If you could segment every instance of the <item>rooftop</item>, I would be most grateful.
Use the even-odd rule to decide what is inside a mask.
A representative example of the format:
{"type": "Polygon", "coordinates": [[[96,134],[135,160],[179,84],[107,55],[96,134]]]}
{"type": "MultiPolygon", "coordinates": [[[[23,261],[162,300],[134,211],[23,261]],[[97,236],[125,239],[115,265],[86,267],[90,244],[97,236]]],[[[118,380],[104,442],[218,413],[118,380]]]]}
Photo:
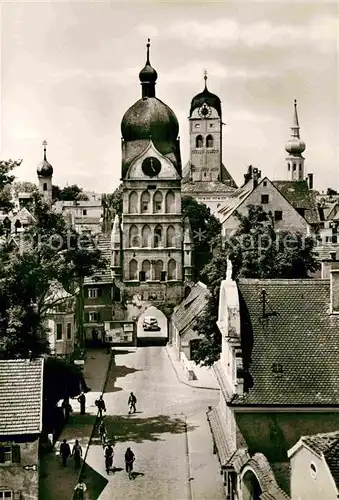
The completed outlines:
{"type": "Polygon", "coordinates": [[[319,455],[323,454],[326,461],[333,477],[335,481],[337,487],[339,490],[339,431],[334,432],[325,433],[308,436],[302,436],[301,441],[303,442],[315,452],[319,455]]]}
{"type": "Polygon", "coordinates": [[[37,434],[41,432],[42,426],[42,401],[43,379],[43,359],[37,359],[32,361],[20,359],[21,360],[0,360],[0,435],[8,435],[37,434]]]}
{"type": "Polygon", "coordinates": [[[339,404],[339,315],[329,314],[330,300],[330,280],[311,279],[307,280],[269,280],[245,279],[238,282],[241,318],[241,339],[243,354],[244,370],[248,369],[248,380],[252,382],[252,388],[242,395],[235,395],[232,402],[236,405],[250,405],[335,406],[339,404]]]}
{"type": "Polygon", "coordinates": [[[174,324],[180,333],[184,332],[187,328],[191,326],[199,315],[202,313],[204,308],[206,304],[209,293],[206,286],[199,282],[192,287],[191,291],[187,297],[175,308],[172,316],[172,320],[174,324]]]}
{"type": "Polygon", "coordinates": [[[300,208],[305,210],[304,217],[308,223],[312,224],[320,222],[317,199],[317,192],[309,189],[307,181],[281,181],[273,181],[273,184],[291,204],[296,209],[300,208]]]}
{"type": "Polygon", "coordinates": [[[111,268],[110,269],[111,261],[111,235],[102,233],[101,232],[95,240],[97,247],[102,251],[103,257],[107,259],[107,266],[103,269],[99,270],[95,275],[91,276],[85,277],[84,283],[85,285],[89,284],[98,283],[96,284],[105,283],[112,283],[111,268]]]}

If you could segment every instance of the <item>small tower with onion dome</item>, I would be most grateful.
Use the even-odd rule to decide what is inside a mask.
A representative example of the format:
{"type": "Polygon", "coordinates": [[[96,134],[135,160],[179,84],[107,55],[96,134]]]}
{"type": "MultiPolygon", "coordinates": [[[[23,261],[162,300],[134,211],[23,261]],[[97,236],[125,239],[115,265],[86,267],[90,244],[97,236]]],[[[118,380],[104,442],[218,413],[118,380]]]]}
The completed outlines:
{"type": "Polygon", "coordinates": [[[305,179],[304,163],[305,159],[302,155],[306,147],[305,142],[300,139],[300,129],[297,110],[297,101],[295,98],[294,102],[294,106],[293,123],[291,129],[291,137],[289,141],[285,144],[285,149],[289,155],[286,157],[287,167],[288,181],[297,181],[305,179]]]}
{"type": "Polygon", "coordinates": [[[46,203],[50,205],[52,204],[52,186],[53,168],[51,164],[47,160],[47,152],[46,154],[47,141],[45,140],[42,142],[44,154],[42,163],[38,166],[37,171],[38,178],[39,184],[39,191],[42,195],[46,203]]]}

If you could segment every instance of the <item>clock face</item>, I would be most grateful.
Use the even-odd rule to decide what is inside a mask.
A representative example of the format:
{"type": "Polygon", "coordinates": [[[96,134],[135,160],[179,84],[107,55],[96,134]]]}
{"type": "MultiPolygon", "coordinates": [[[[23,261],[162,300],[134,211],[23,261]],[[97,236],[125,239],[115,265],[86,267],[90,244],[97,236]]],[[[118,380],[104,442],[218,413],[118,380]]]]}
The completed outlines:
{"type": "Polygon", "coordinates": [[[143,161],[142,165],[142,169],[146,176],[153,177],[159,174],[161,170],[161,163],[157,158],[153,157],[148,157],[143,161]]]}
{"type": "Polygon", "coordinates": [[[211,114],[212,111],[210,107],[205,103],[202,107],[199,108],[198,112],[200,116],[200,117],[204,118],[208,118],[211,114]]]}

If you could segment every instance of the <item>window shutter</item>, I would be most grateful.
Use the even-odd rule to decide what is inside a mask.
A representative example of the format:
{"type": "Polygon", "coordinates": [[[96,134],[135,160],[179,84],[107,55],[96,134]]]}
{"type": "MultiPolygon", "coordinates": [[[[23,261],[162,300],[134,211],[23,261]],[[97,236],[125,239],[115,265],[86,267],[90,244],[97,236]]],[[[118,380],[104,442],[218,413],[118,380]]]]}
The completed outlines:
{"type": "Polygon", "coordinates": [[[15,463],[20,463],[20,446],[18,445],[12,445],[12,462],[15,463]]]}
{"type": "Polygon", "coordinates": [[[4,446],[0,446],[0,463],[4,463],[4,446]]]}

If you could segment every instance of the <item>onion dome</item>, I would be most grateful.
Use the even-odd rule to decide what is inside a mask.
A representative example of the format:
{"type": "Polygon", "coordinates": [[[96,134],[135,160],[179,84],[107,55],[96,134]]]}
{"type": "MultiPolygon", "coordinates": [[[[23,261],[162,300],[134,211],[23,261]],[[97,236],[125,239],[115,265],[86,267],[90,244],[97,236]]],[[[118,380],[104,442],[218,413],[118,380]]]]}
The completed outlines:
{"type": "Polygon", "coordinates": [[[289,154],[299,156],[303,153],[306,147],[305,142],[300,139],[300,129],[297,110],[297,100],[294,100],[294,107],[293,124],[291,128],[291,139],[285,144],[285,149],[289,154]]]}
{"type": "Polygon", "coordinates": [[[42,163],[38,166],[37,171],[38,176],[41,177],[52,177],[53,173],[53,168],[51,164],[47,161],[46,150],[47,142],[43,140],[44,152],[44,157],[42,163]]]}
{"type": "Polygon", "coordinates": [[[178,148],[179,123],[172,109],[155,96],[155,86],[157,78],[157,71],[150,65],[149,53],[150,41],[148,38],[146,64],[139,74],[139,78],[142,86],[142,98],[136,102],[127,110],[122,119],[121,126],[121,130],[123,142],[123,168],[122,177],[127,172],[128,166],[134,158],[143,152],[148,146],[151,140],[161,154],[166,156],[173,161],[177,168],[181,170],[180,163],[180,154],[178,148]]]}
{"type": "Polygon", "coordinates": [[[205,70],[204,78],[205,82],[205,86],[203,91],[194,97],[191,102],[190,112],[190,116],[192,116],[193,111],[198,108],[200,108],[205,102],[209,106],[217,110],[219,116],[220,118],[222,114],[221,109],[221,102],[220,98],[216,95],[210,92],[207,88],[207,73],[205,70]]]}

